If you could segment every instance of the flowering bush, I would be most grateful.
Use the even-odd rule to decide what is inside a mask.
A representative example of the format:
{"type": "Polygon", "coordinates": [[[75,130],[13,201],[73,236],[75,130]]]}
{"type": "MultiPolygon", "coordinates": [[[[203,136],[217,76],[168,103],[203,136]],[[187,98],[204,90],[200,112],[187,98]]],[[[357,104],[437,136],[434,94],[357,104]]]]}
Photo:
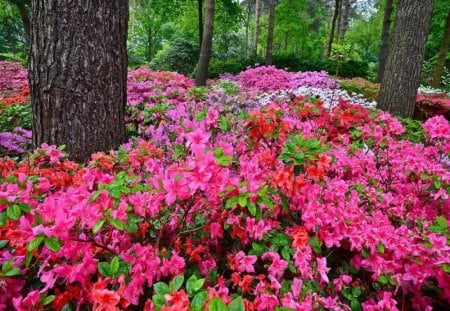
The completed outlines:
{"type": "Polygon", "coordinates": [[[312,71],[313,72],[298,72],[293,75],[290,86],[295,89],[301,87],[310,87],[322,89],[334,89],[339,87],[339,84],[334,80],[330,78],[328,73],[325,71],[316,72],[312,71]]]}
{"type": "Polygon", "coordinates": [[[433,117],[437,115],[443,115],[448,120],[450,120],[450,97],[444,93],[438,94],[423,94],[419,93],[417,96],[415,109],[414,113],[414,117],[421,120],[425,120],[429,118],[433,117]]]}
{"type": "Polygon", "coordinates": [[[274,66],[262,66],[254,68],[250,68],[240,73],[238,77],[239,81],[244,89],[256,89],[260,91],[275,91],[290,88],[293,74],[282,69],[278,69],[274,66]]]}
{"type": "Polygon", "coordinates": [[[0,158],[0,310],[81,309],[108,310],[136,309],[141,310],[360,310],[442,309],[450,303],[450,254],[448,222],[450,218],[449,123],[444,117],[436,117],[424,123],[425,141],[418,144],[399,139],[405,130],[400,122],[386,113],[370,111],[343,98],[298,95],[294,92],[277,94],[262,107],[252,92],[237,92],[231,85],[210,89],[193,87],[189,80],[176,74],[156,73],[145,69],[130,73],[130,105],[128,119],[139,137],[115,151],[93,154],[90,162],[84,166],[67,160],[62,147],[43,145],[22,161],[0,158]]]}
{"type": "Polygon", "coordinates": [[[21,104],[28,101],[29,93],[28,83],[27,72],[20,64],[20,63],[4,61],[0,61],[0,104],[6,105],[21,104]]]}

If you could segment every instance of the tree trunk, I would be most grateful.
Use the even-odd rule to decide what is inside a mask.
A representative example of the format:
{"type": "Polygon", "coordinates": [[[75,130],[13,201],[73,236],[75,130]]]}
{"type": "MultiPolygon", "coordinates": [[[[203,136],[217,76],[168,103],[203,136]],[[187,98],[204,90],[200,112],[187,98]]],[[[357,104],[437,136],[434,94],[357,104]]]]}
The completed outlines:
{"type": "Polygon", "coordinates": [[[341,7],[342,7],[341,17],[342,15],[340,29],[339,34],[338,36],[339,40],[343,40],[346,32],[347,32],[349,24],[350,3],[350,1],[348,0],[343,0],[341,7]]]}
{"type": "Polygon", "coordinates": [[[213,25],[214,27],[214,12],[215,0],[206,0],[206,12],[202,43],[201,48],[198,67],[196,78],[196,86],[205,86],[206,84],[209,62],[212,51],[213,25]]]}
{"type": "Polygon", "coordinates": [[[136,0],[132,0],[132,7],[130,19],[131,20],[130,25],[131,23],[131,34],[133,34],[135,33],[136,15],[137,5],[136,0]]]}
{"type": "Polygon", "coordinates": [[[124,142],[125,136],[124,115],[126,100],[127,58],[126,44],[128,21],[128,0],[90,1],[54,1],[31,0],[32,17],[29,74],[33,119],[33,146],[38,147],[44,143],[55,145],[65,145],[72,159],[83,162],[89,159],[91,154],[100,151],[107,151],[118,146],[124,142]]]}
{"type": "Polygon", "coordinates": [[[248,57],[249,41],[249,32],[250,18],[251,0],[248,0],[247,3],[247,15],[245,27],[245,55],[246,59],[248,57]]]}
{"type": "Polygon", "coordinates": [[[259,35],[260,26],[259,24],[261,8],[261,0],[256,0],[255,13],[255,26],[253,36],[252,53],[255,55],[257,55],[257,50],[259,35]]]}
{"type": "Polygon", "coordinates": [[[332,46],[333,42],[335,29],[336,25],[336,21],[339,13],[340,1],[341,0],[335,0],[335,4],[334,15],[333,15],[331,27],[329,36],[329,40],[327,48],[327,57],[330,57],[331,55],[332,46]]]}
{"type": "Polygon", "coordinates": [[[345,0],[341,0],[339,5],[338,14],[336,21],[336,28],[334,32],[334,40],[340,41],[340,36],[342,21],[342,2],[345,0]]]}
{"type": "Polygon", "coordinates": [[[431,86],[436,89],[440,88],[441,81],[444,70],[446,58],[449,50],[450,40],[450,10],[449,10],[446,23],[444,35],[438,55],[438,57],[435,70],[433,76],[433,78],[431,86]]]}
{"type": "Polygon", "coordinates": [[[203,34],[203,0],[199,0],[197,1],[198,5],[198,23],[199,41],[199,46],[202,46],[203,34]]]}
{"type": "Polygon", "coordinates": [[[386,69],[383,76],[377,108],[390,112],[392,114],[404,117],[411,117],[413,114],[416,97],[423,61],[425,46],[427,38],[432,14],[433,4],[433,0],[398,0],[397,13],[395,21],[391,45],[386,63],[386,69]]]}
{"type": "Polygon", "coordinates": [[[381,82],[385,70],[386,62],[389,50],[390,33],[391,23],[391,17],[393,9],[393,0],[387,0],[384,12],[384,16],[382,32],[380,50],[379,65],[379,69],[377,75],[377,82],[381,82]]]}
{"type": "Polygon", "coordinates": [[[29,14],[29,11],[27,7],[29,5],[29,1],[19,0],[15,0],[13,1],[12,1],[16,6],[19,12],[24,29],[27,41],[30,42],[30,30],[31,26],[29,14]]]}
{"type": "Polygon", "coordinates": [[[272,64],[273,56],[273,46],[274,28],[275,12],[276,0],[270,0],[269,3],[269,17],[268,34],[266,52],[266,65],[270,65],[272,64]]]}

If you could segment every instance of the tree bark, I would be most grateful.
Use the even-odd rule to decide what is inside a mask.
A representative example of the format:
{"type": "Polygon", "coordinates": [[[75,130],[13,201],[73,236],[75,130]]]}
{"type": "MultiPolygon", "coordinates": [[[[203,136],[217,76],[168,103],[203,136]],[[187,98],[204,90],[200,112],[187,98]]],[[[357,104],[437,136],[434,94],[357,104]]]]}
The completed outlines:
{"type": "Polygon", "coordinates": [[[251,2],[252,4],[251,0],[247,0],[247,15],[245,27],[245,55],[246,59],[248,57],[249,41],[249,32],[250,18],[251,2]]]}
{"type": "Polygon", "coordinates": [[[273,46],[274,28],[275,12],[276,0],[270,0],[269,3],[269,17],[268,34],[266,52],[266,62],[267,66],[272,64],[273,56],[273,46]]]}
{"type": "Polygon", "coordinates": [[[199,0],[197,1],[198,5],[197,4],[198,12],[198,24],[199,42],[199,46],[202,46],[203,34],[203,0],[199,0]]]}
{"type": "Polygon", "coordinates": [[[386,69],[383,76],[377,108],[387,111],[394,115],[405,117],[410,117],[413,115],[416,97],[422,66],[426,41],[428,34],[432,14],[433,4],[433,0],[398,0],[397,12],[391,44],[386,64],[386,69]]]}
{"type": "Polygon", "coordinates": [[[124,142],[125,137],[124,114],[126,101],[127,55],[126,45],[128,21],[128,0],[111,0],[107,1],[91,0],[79,1],[31,0],[32,17],[30,58],[29,63],[29,76],[33,117],[33,146],[38,147],[43,143],[58,145],[65,145],[72,159],[82,162],[87,161],[92,153],[109,150],[117,147],[124,142]]]}
{"type": "Polygon", "coordinates": [[[333,16],[331,26],[329,37],[329,40],[327,48],[327,57],[330,57],[331,55],[332,46],[333,42],[336,24],[337,16],[338,18],[340,4],[340,0],[335,0],[335,7],[333,16]]]}
{"type": "Polygon", "coordinates": [[[132,0],[132,4],[131,7],[132,7],[130,19],[131,20],[130,25],[131,23],[131,34],[134,34],[135,32],[136,20],[136,16],[137,4],[136,0],[132,0]]]}
{"type": "Polygon", "coordinates": [[[380,51],[379,62],[379,67],[377,75],[377,82],[381,82],[385,70],[387,55],[388,57],[389,47],[390,35],[391,21],[392,23],[391,17],[393,9],[393,0],[387,0],[385,5],[383,25],[381,39],[380,51]]]}
{"type": "Polygon", "coordinates": [[[200,54],[198,68],[196,78],[196,86],[205,86],[206,84],[209,62],[211,56],[212,50],[213,27],[214,25],[214,12],[215,0],[206,0],[206,12],[204,28],[203,33],[203,37],[200,54]]]}
{"type": "Polygon", "coordinates": [[[261,0],[256,0],[255,13],[255,26],[253,36],[252,53],[255,55],[257,55],[257,51],[259,35],[260,26],[259,24],[261,8],[261,0]]]}
{"type": "Polygon", "coordinates": [[[442,77],[444,70],[446,58],[449,50],[450,40],[450,10],[449,10],[446,23],[443,40],[442,40],[435,69],[431,86],[436,89],[440,88],[442,77]]]}
{"type": "Polygon", "coordinates": [[[339,40],[343,40],[346,32],[347,32],[349,24],[350,3],[350,1],[349,0],[343,0],[341,7],[342,7],[341,17],[342,15],[340,29],[338,37],[339,40]]]}

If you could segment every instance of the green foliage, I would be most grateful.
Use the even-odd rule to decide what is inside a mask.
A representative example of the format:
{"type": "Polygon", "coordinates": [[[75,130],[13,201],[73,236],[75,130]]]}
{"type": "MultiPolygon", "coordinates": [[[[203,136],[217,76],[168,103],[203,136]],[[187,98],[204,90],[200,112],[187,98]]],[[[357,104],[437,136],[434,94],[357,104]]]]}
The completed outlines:
{"type": "Polygon", "coordinates": [[[405,131],[400,137],[401,139],[408,140],[414,143],[423,143],[426,141],[427,137],[422,127],[422,122],[408,118],[400,118],[399,116],[398,120],[399,119],[404,127],[405,131]]]}
{"type": "Polygon", "coordinates": [[[17,7],[9,1],[4,0],[0,0],[0,60],[13,60],[22,62],[26,59],[28,51],[28,46],[22,22],[17,7]]]}
{"type": "Polygon", "coordinates": [[[13,129],[17,127],[21,127],[30,131],[32,127],[32,118],[31,105],[27,104],[23,105],[15,105],[9,106],[5,108],[0,107],[0,132],[9,132],[13,131],[13,129]]]}
{"type": "Polygon", "coordinates": [[[163,50],[165,52],[159,54],[151,63],[152,68],[160,70],[164,70],[175,71],[189,76],[193,72],[196,65],[198,61],[199,55],[199,48],[197,44],[183,38],[177,38],[170,44],[168,48],[163,50]]]}

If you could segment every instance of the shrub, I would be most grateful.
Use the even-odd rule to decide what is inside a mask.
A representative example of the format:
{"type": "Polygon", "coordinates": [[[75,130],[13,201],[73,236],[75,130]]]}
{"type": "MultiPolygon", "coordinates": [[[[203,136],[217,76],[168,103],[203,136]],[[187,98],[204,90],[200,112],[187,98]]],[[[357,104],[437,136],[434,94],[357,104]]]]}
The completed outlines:
{"type": "Polygon", "coordinates": [[[199,57],[199,48],[197,44],[183,38],[177,38],[171,42],[169,46],[158,53],[157,57],[151,62],[151,66],[155,69],[160,70],[165,70],[174,71],[188,76],[192,74],[197,64],[199,57]]]}

